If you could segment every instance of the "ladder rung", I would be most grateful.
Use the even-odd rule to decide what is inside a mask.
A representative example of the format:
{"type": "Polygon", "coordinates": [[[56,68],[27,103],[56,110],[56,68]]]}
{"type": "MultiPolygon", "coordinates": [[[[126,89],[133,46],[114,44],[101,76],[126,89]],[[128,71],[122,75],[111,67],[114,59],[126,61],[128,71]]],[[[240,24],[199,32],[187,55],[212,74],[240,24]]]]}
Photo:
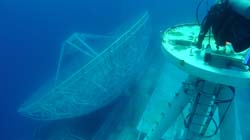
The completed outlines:
{"type": "Polygon", "coordinates": [[[211,117],[211,115],[209,114],[204,114],[198,113],[194,113],[194,117],[195,115],[198,116],[207,117],[211,117]]]}
{"type": "Polygon", "coordinates": [[[202,91],[203,92],[199,92],[199,94],[209,98],[214,98],[214,95],[212,94],[206,94],[206,93],[202,91]]]}
{"type": "Polygon", "coordinates": [[[203,126],[207,126],[207,124],[202,124],[194,122],[193,121],[190,125],[203,126]]]}
{"type": "Polygon", "coordinates": [[[216,104],[207,104],[199,102],[197,104],[208,106],[210,106],[211,107],[215,105],[216,104]]]}
{"type": "Polygon", "coordinates": [[[205,136],[200,133],[195,132],[194,130],[187,130],[190,132],[194,135],[201,137],[205,136]]]}

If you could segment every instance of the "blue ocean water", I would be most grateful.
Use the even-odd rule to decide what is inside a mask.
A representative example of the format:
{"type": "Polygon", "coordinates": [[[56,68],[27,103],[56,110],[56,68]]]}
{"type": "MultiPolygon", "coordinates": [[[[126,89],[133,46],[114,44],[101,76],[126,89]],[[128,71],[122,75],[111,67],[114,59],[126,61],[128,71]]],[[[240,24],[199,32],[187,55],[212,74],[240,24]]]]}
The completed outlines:
{"type": "MultiPolygon", "coordinates": [[[[104,0],[56,0],[52,1],[48,0],[39,1],[25,0],[21,1],[15,0],[1,0],[0,3],[0,112],[0,140],[32,140],[33,132],[38,123],[26,118],[17,113],[18,108],[32,93],[37,88],[49,77],[55,72],[61,44],[72,32],[88,32],[101,34],[109,31],[130,19],[131,17],[146,10],[152,15],[153,24],[155,33],[171,25],[189,22],[195,22],[195,8],[198,1],[191,1],[177,0],[173,1],[159,0],[104,0]]],[[[202,12],[207,11],[204,8],[202,12]]]]}

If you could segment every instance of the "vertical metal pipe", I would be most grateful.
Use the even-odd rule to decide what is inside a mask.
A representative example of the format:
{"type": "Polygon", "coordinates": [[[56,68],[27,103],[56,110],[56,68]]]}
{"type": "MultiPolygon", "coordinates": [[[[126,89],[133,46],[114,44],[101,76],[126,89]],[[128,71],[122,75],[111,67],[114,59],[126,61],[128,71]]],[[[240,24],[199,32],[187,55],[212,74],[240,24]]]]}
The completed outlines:
{"type": "MultiPolygon", "coordinates": [[[[165,112],[162,113],[162,119],[158,122],[156,122],[155,127],[150,130],[150,131],[144,139],[145,140],[155,140],[160,139],[167,130],[167,129],[171,127],[171,126],[176,120],[183,110],[188,103],[189,102],[190,102],[193,97],[194,96],[192,95],[197,93],[193,92],[192,88],[188,87],[184,84],[177,94],[175,96],[172,102],[169,103],[165,111],[165,112]]],[[[190,84],[187,86],[192,86],[196,84],[197,79],[193,77],[189,77],[186,83],[190,84]]]]}

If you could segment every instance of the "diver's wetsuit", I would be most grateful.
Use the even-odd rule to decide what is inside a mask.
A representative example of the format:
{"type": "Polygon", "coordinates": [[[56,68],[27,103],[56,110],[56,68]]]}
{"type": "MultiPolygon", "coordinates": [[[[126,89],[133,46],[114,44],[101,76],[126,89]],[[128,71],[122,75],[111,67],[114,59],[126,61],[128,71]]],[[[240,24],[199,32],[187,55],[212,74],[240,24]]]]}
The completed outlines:
{"type": "Polygon", "coordinates": [[[203,20],[201,26],[201,30],[198,38],[197,47],[200,49],[204,38],[210,27],[212,27],[212,32],[217,45],[220,46],[225,46],[227,41],[232,43],[235,52],[239,52],[243,51],[249,47],[250,47],[250,20],[247,19],[237,13],[234,10],[233,11],[226,1],[225,3],[219,4],[214,5],[209,11],[207,15],[203,20]]]}

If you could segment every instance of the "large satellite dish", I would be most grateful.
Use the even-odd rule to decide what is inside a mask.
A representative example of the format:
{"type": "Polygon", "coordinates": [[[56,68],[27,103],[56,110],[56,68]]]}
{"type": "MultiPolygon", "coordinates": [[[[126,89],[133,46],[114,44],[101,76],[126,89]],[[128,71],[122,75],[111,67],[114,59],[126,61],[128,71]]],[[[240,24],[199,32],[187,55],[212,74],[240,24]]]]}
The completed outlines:
{"type": "Polygon", "coordinates": [[[133,25],[124,32],[116,37],[112,42],[104,49],[101,52],[95,51],[101,48],[91,46],[89,42],[95,43],[100,46],[104,46],[107,44],[97,43],[100,40],[111,39],[106,36],[101,36],[79,33],[75,33],[63,43],[57,71],[54,80],[50,80],[44,85],[27,101],[17,110],[23,115],[30,118],[40,120],[55,120],[75,117],[88,114],[106,105],[120,95],[121,91],[128,85],[130,80],[140,71],[140,65],[144,58],[148,46],[150,33],[149,18],[149,14],[146,13],[138,19],[133,25]],[[64,67],[63,62],[64,58],[67,58],[68,64],[64,67]]]}

